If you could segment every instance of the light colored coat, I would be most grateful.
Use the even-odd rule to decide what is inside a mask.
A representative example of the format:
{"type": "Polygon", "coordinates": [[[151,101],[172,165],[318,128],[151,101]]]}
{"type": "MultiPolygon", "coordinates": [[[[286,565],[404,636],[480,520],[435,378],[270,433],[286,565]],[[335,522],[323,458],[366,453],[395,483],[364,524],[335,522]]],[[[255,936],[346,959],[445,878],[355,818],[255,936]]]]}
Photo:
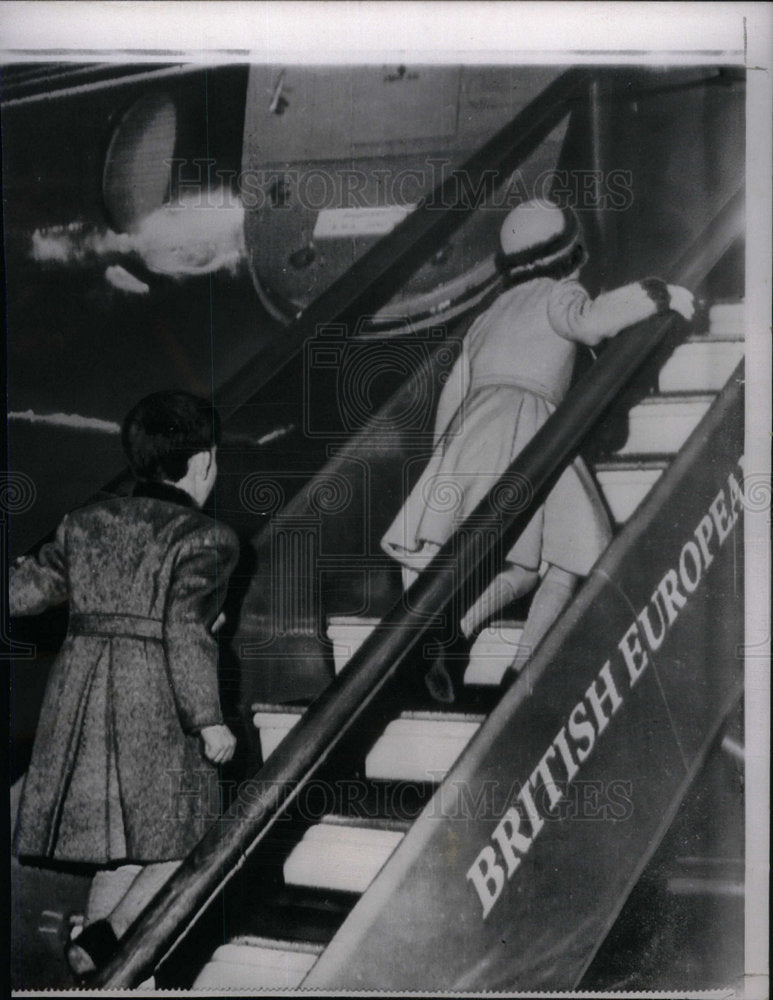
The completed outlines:
{"type": "MultiPolygon", "coordinates": [[[[596,345],[624,327],[654,314],[657,306],[638,282],[592,298],[574,277],[559,280],[543,277],[523,282],[504,292],[468,329],[459,359],[444,386],[436,412],[433,455],[380,543],[388,554],[409,568],[422,570],[496,484],[503,511],[525,505],[531,500],[531,484],[511,479],[500,483],[500,478],[562,400],[570,385],[577,343],[596,345]]],[[[507,556],[508,561],[536,571],[543,560],[578,575],[586,575],[611,539],[611,528],[601,497],[583,460],[578,458],[568,465],[507,556]]]]}

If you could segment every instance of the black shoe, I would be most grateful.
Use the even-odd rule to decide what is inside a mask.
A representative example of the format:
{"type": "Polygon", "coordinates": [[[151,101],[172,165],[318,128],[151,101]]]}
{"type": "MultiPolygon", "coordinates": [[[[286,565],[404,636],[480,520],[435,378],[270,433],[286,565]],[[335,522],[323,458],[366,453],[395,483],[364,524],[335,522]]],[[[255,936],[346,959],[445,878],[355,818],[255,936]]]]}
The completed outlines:
{"type": "Polygon", "coordinates": [[[453,704],[456,700],[456,691],[462,688],[465,669],[469,663],[470,653],[475,637],[469,638],[459,632],[449,644],[441,646],[424,678],[425,686],[434,700],[443,704],[453,704]]]}
{"type": "Polygon", "coordinates": [[[433,663],[424,676],[424,681],[427,689],[433,700],[445,704],[453,704],[456,697],[453,682],[445,665],[444,659],[441,654],[433,663]]]}
{"type": "Polygon", "coordinates": [[[66,950],[67,960],[73,972],[80,978],[86,978],[94,974],[100,966],[104,965],[117,949],[118,941],[112,926],[108,920],[99,920],[87,925],[78,937],[68,943],[66,950]]]}

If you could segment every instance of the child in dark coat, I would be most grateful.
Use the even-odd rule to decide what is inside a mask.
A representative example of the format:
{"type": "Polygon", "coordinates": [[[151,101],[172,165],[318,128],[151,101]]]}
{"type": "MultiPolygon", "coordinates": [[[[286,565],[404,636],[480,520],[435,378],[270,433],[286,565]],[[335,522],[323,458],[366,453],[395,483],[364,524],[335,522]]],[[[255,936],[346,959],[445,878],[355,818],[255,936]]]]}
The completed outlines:
{"type": "Polygon", "coordinates": [[[232,757],[236,740],[222,719],[218,691],[218,649],[213,634],[239,548],[234,532],[200,512],[214,485],[217,472],[218,415],[207,402],[184,392],[163,392],[143,399],[123,422],[122,442],[137,482],[132,495],[93,504],[66,515],[51,543],[10,571],[10,608],[12,615],[35,614],[54,604],[69,602],[69,630],[49,679],[18,815],[15,848],[19,856],[94,864],[99,869],[92,883],[84,932],[69,946],[68,957],[76,973],[87,974],[108,957],[120,937],[220,812],[216,766],[232,757]]]}
{"type": "MultiPolygon", "coordinates": [[[[435,422],[435,450],[423,473],[381,542],[386,552],[401,563],[406,588],[489,491],[562,400],[569,387],[578,343],[594,346],[633,323],[673,308],[689,320],[693,313],[693,297],[688,290],[649,278],[591,298],[577,278],[586,258],[578,219],[573,211],[545,201],[529,201],[510,212],[502,225],[498,263],[505,289],[489,309],[476,319],[465,337],[460,358],[441,395],[435,422]]],[[[576,458],[565,470],[506,557],[504,570],[460,620],[461,630],[468,639],[500,608],[537,587],[515,664],[524,663],[572,595],[579,578],[587,574],[612,537],[606,512],[594,483],[582,459],[576,458]]],[[[450,702],[454,696],[447,673],[434,666],[426,679],[435,699],[450,702]]],[[[516,484],[528,495],[529,484],[516,484]]]]}

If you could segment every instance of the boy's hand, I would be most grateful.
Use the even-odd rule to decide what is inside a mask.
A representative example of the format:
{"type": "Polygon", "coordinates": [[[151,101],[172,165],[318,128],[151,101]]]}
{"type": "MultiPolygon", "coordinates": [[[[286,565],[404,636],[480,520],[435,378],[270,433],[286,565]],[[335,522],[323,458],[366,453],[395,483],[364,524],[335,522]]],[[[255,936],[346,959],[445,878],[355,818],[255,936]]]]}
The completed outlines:
{"type": "Polygon", "coordinates": [[[203,727],[200,732],[204,745],[204,753],[209,760],[216,764],[227,763],[233,756],[237,741],[230,729],[224,724],[203,727]]]}
{"type": "Polygon", "coordinates": [[[215,634],[222,626],[226,622],[226,617],[224,613],[220,612],[215,620],[212,625],[210,630],[211,634],[215,634]]]}
{"type": "Polygon", "coordinates": [[[695,307],[693,295],[689,290],[680,286],[668,285],[667,287],[670,298],[670,308],[678,312],[689,322],[693,317],[695,311],[695,307]]]}

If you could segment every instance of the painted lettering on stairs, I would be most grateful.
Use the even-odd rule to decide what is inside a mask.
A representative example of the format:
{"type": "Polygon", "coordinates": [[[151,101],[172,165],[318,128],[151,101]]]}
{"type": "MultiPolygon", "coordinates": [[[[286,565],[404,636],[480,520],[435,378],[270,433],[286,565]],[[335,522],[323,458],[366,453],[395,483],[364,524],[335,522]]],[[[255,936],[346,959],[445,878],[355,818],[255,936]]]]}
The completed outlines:
{"type": "Polygon", "coordinates": [[[731,471],[726,484],[713,499],[705,513],[675,554],[672,564],[657,583],[648,604],[639,611],[616,645],[620,654],[606,660],[581,699],[574,707],[491,834],[490,842],[481,849],[465,876],[479,898],[484,919],[489,915],[507,884],[531,849],[545,823],[535,800],[539,790],[539,801],[555,812],[562,799],[561,789],[574,780],[607,728],[623,706],[627,694],[637,684],[650,663],[649,654],[656,652],[703,579],[719,550],[731,534],[743,509],[744,497],[738,478],[731,471]]]}

